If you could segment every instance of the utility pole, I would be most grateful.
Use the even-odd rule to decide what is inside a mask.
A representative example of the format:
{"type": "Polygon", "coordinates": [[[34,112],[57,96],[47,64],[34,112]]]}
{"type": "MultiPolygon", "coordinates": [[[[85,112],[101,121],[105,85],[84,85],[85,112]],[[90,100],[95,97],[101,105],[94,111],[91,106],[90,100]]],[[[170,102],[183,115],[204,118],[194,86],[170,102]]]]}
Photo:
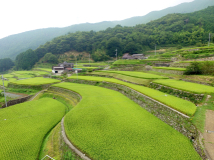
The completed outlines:
{"type": "Polygon", "coordinates": [[[4,79],[2,74],[3,87],[4,91],[5,103],[7,108],[7,102],[6,97],[4,84],[4,79]]]}
{"type": "Polygon", "coordinates": [[[155,45],[155,57],[156,55],[156,43],[155,45]]]}
{"type": "Polygon", "coordinates": [[[209,39],[208,46],[210,46],[210,40],[211,34],[209,32],[209,39]]]}
{"type": "Polygon", "coordinates": [[[90,52],[89,54],[89,66],[90,64],[90,52]]]}
{"type": "Polygon", "coordinates": [[[117,49],[115,50],[116,52],[115,56],[116,54],[116,61],[117,59],[117,49]]]}

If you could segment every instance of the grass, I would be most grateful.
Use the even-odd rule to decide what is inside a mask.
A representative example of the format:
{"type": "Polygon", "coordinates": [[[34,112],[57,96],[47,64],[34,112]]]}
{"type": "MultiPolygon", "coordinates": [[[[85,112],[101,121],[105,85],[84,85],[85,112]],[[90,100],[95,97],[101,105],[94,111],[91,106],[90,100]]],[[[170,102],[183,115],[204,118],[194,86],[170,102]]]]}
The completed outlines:
{"type": "Polygon", "coordinates": [[[181,90],[182,90],[194,93],[200,94],[202,93],[207,94],[214,93],[214,87],[209,86],[195,83],[187,82],[179,80],[176,80],[168,79],[166,80],[154,80],[153,83],[155,83],[163,85],[174,88],[181,90]]]}
{"type": "Polygon", "coordinates": [[[186,68],[181,68],[167,67],[153,67],[154,69],[158,69],[171,70],[182,71],[186,71],[186,68]]]}
{"type": "MultiPolygon", "coordinates": [[[[8,85],[8,83],[13,82],[14,82],[18,79],[12,78],[8,78],[8,82],[7,80],[4,80],[4,86],[7,87],[8,85]]],[[[3,82],[1,78],[0,83],[0,85],[3,86],[3,82]]]]}
{"type": "Polygon", "coordinates": [[[113,63],[113,65],[118,65],[119,63],[119,65],[134,64],[134,65],[137,64],[144,64],[148,62],[159,61],[168,62],[169,61],[170,63],[170,60],[166,60],[154,59],[146,59],[144,60],[118,60],[113,63]]]}
{"type": "Polygon", "coordinates": [[[106,76],[110,76],[120,80],[124,80],[129,82],[138,84],[147,86],[147,84],[148,86],[151,80],[147,79],[145,79],[133,77],[128,76],[120,74],[107,72],[92,72],[91,75],[100,76],[104,76],[102,75],[106,76]]]}
{"type": "Polygon", "coordinates": [[[58,83],[61,81],[59,80],[47,78],[37,77],[35,78],[33,78],[21,80],[13,82],[12,82],[13,84],[22,85],[42,85],[47,84],[58,83]]]}
{"type": "Polygon", "coordinates": [[[45,136],[49,131],[51,129],[61,120],[65,113],[65,106],[61,103],[55,100],[48,98],[44,98],[39,100],[27,102],[19,104],[0,110],[0,126],[5,129],[0,129],[0,151],[1,149],[0,155],[0,159],[12,159],[16,160],[31,159],[37,159],[40,149],[42,143],[45,136]]]}
{"type": "Polygon", "coordinates": [[[169,79],[166,77],[161,76],[148,73],[141,72],[127,71],[97,71],[100,72],[115,73],[124,75],[138,78],[149,79],[169,79]]]}
{"type": "MultiPolygon", "coordinates": [[[[171,95],[158,91],[157,90],[146,87],[128,83],[112,78],[97,77],[91,76],[78,76],[78,79],[87,80],[89,81],[108,82],[119,84],[129,87],[137,91],[154,99],[162,103],[187,115],[192,116],[193,116],[196,110],[196,106],[193,103],[171,95]]],[[[67,79],[76,79],[76,77],[72,77],[72,76],[67,79]]]]}
{"type": "Polygon", "coordinates": [[[53,72],[52,71],[52,69],[50,68],[34,68],[34,70],[35,70],[48,71],[45,73],[47,74],[47,72],[53,72]]]}
{"type": "Polygon", "coordinates": [[[100,87],[81,84],[65,83],[52,85],[55,86],[71,90],[78,93],[83,97],[80,103],[65,116],[65,127],[66,133],[72,143],[93,159],[143,159],[141,158],[147,159],[201,159],[200,157],[194,149],[190,141],[180,133],[169,126],[125,96],[115,91],[100,87]]]}

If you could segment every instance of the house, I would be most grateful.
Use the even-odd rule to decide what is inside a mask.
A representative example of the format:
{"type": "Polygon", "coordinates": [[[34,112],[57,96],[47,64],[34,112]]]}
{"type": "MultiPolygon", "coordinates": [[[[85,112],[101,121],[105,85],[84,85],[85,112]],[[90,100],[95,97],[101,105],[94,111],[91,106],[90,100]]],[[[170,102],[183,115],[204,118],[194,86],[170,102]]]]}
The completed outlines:
{"type": "Polygon", "coordinates": [[[74,65],[73,63],[67,63],[66,61],[64,62],[57,65],[59,66],[53,66],[52,69],[52,73],[59,73],[60,74],[64,72],[64,71],[67,72],[73,71],[73,69],[71,69],[75,66],[74,65]]]}
{"type": "Polygon", "coordinates": [[[145,54],[136,54],[130,55],[129,53],[125,53],[122,58],[123,59],[146,59],[144,55],[145,54]]]}
{"type": "Polygon", "coordinates": [[[56,66],[57,67],[53,66],[52,69],[52,73],[57,73],[61,74],[64,70],[64,67],[60,67],[56,66]]]}

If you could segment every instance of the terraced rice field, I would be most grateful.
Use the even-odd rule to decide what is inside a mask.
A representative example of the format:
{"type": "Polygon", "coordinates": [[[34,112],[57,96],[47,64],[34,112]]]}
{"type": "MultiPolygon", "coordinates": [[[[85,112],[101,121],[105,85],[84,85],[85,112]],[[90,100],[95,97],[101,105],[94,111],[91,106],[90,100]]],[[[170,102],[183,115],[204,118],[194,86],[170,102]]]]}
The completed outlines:
{"type": "Polygon", "coordinates": [[[115,73],[124,75],[132,77],[147,79],[167,79],[169,78],[153,74],[141,72],[126,71],[97,71],[100,72],[115,73]]]}
{"type": "Polygon", "coordinates": [[[104,76],[102,75],[106,76],[110,76],[113,77],[117,79],[123,80],[133,83],[144,85],[148,85],[150,81],[149,79],[145,79],[133,77],[120,74],[107,72],[92,72],[91,75],[100,76],[98,75],[104,76]]]}
{"type": "Polygon", "coordinates": [[[186,71],[186,68],[182,68],[168,67],[153,67],[154,69],[158,69],[171,70],[182,71],[186,71]]]}
{"type": "Polygon", "coordinates": [[[47,78],[37,77],[36,78],[32,78],[28,79],[20,80],[13,82],[12,83],[12,84],[23,85],[42,85],[47,84],[58,83],[61,81],[59,80],[47,78]]]}
{"type": "Polygon", "coordinates": [[[148,62],[157,62],[155,61],[167,62],[171,60],[167,60],[153,59],[146,59],[144,60],[118,60],[113,63],[113,65],[125,65],[130,64],[131,65],[140,64],[144,64],[148,62]]]}
{"type": "MultiPolygon", "coordinates": [[[[14,82],[18,79],[12,78],[6,78],[9,80],[4,80],[4,86],[7,87],[8,85],[8,83],[13,82],[14,82]]],[[[3,82],[1,78],[0,83],[0,85],[3,86],[3,82]]]]}
{"type": "Polygon", "coordinates": [[[66,133],[72,143],[93,159],[121,159],[125,160],[136,159],[192,159],[196,160],[201,159],[200,157],[194,149],[190,141],[184,136],[142,108],[130,99],[118,92],[104,88],[82,84],[66,83],[52,85],[55,86],[71,90],[78,93],[82,96],[82,99],[77,106],[72,109],[66,116],[64,122],[66,133]]]}
{"type": "Polygon", "coordinates": [[[155,83],[170,87],[181,90],[199,94],[204,93],[208,94],[210,93],[214,93],[214,87],[209,86],[195,83],[187,82],[179,80],[176,80],[168,79],[166,80],[154,80],[153,83],[155,83]]]}
{"type": "MultiPolygon", "coordinates": [[[[146,87],[133,84],[125,82],[112,78],[99,77],[89,76],[78,76],[78,79],[86,80],[90,81],[105,82],[109,82],[123,85],[131,88],[160,102],[187,115],[191,116],[194,115],[195,111],[196,111],[196,107],[193,103],[171,95],[158,91],[157,90],[146,87]]],[[[73,76],[72,76],[67,79],[77,79],[77,77],[73,76]]]]}
{"type": "Polygon", "coordinates": [[[37,159],[43,140],[48,131],[54,127],[61,119],[64,116],[66,108],[64,105],[56,100],[48,98],[44,98],[39,100],[27,102],[19,104],[0,110],[0,124],[1,128],[0,133],[0,160],[33,160],[37,159]]]}

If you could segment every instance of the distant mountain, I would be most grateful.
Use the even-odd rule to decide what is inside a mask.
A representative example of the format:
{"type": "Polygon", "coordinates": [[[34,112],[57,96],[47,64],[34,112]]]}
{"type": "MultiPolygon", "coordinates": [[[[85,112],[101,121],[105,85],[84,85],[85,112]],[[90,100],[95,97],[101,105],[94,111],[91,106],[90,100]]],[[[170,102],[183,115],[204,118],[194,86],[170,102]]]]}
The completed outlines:
{"type": "Polygon", "coordinates": [[[70,32],[71,33],[78,31],[89,31],[91,30],[98,31],[107,29],[109,27],[114,27],[118,24],[122,25],[123,26],[135,26],[136,24],[140,24],[150,22],[151,20],[155,20],[164,16],[170,13],[188,13],[200,10],[205,8],[209,6],[213,6],[214,4],[214,0],[195,0],[195,1],[188,3],[183,3],[174,7],[172,7],[159,11],[154,11],[144,16],[134,17],[120,21],[116,21],[108,22],[108,21],[97,23],[92,24],[90,23],[85,23],[62,28],[51,28],[41,29],[30,31],[25,32],[9,36],[2,39],[0,39],[0,59],[3,58],[10,58],[15,59],[16,55],[31,48],[31,49],[35,49],[46,42],[51,40],[55,37],[59,36],[64,35],[70,32]]]}
{"type": "Polygon", "coordinates": [[[140,16],[134,17],[119,21],[114,21],[114,23],[119,24],[123,26],[134,26],[138,24],[145,24],[153,20],[159,19],[160,18],[168,14],[175,13],[189,13],[201,10],[206,8],[209,6],[213,6],[214,4],[214,0],[196,0],[192,2],[189,2],[183,3],[173,7],[170,7],[160,11],[153,11],[144,16],[140,16]]]}
{"type": "Polygon", "coordinates": [[[104,30],[109,27],[113,27],[116,25],[112,22],[109,22],[105,21],[107,22],[94,23],[96,24],[86,23],[74,25],[68,27],[60,28],[53,28],[39,29],[31,31],[29,31],[13,35],[0,39],[0,59],[4,58],[8,58],[15,59],[16,55],[27,50],[28,49],[35,49],[39,47],[41,45],[51,40],[56,37],[70,33],[78,31],[90,31],[92,30],[97,31],[104,30]]]}

